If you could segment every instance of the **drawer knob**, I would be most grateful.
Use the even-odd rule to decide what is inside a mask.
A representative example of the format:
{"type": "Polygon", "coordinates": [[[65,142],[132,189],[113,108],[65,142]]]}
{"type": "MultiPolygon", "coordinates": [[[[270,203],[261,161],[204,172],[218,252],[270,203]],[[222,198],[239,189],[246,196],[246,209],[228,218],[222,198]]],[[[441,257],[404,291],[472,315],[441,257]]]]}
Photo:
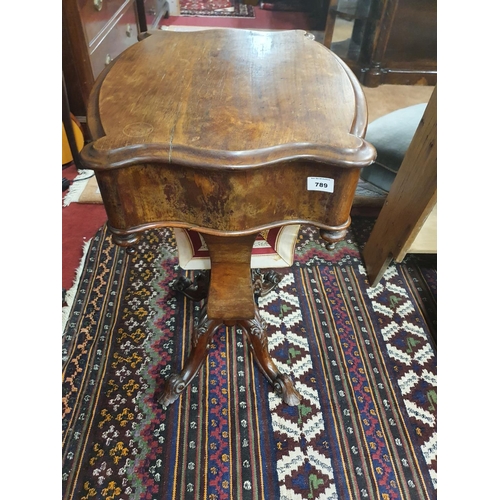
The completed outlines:
{"type": "Polygon", "coordinates": [[[103,0],[95,0],[93,1],[94,7],[97,11],[101,11],[102,7],[102,4],[103,0]]]}
{"type": "Polygon", "coordinates": [[[111,54],[107,54],[105,60],[105,65],[109,65],[112,61],[113,60],[110,55],[111,54]]]}
{"type": "Polygon", "coordinates": [[[126,29],[126,33],[127,37],[131,37],[132,33],[132,28],[131,24],[127,24],[126,29]]]}

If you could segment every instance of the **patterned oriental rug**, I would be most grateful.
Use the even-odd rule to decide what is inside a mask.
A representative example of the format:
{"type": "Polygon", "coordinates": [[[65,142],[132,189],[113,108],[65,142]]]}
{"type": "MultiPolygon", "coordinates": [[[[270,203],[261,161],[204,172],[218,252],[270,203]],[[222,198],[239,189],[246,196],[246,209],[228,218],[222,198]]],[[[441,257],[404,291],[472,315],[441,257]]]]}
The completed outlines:
{"type": "Polygon", "coordinates": [[[195,271],[182,271],[178,265],[175,240],[171,229],[151,230],[145,233],[133,257],[112,243],[110,234],[104,226],[90,242],[63,337],[63,499],[223,500],[396,499],[437,499],[437,417],[436,328],[437,280],[436,258],[411,256],[401,264],[390,266],[380,284],[370,289],[359,253],[373,226],[373,219],[355,218],[346,239],[331,252],[326,250],[315,227],[303,226],[300,230],[293,267],[275,270],[284,276],[277,289],[259,300],[259,309],[268,326],[270,352],[282,372],[289,373],[302,397],[301,406],[291,408],[281,402],[256,366],[238,328],[221,328],[216,335],[206,362],[184,394],[165,410],[155,400],[168,373],[179,371],[188,352],[193,319],[201,307],[168,287],[181,272],[193,279],[195,271]]]}
{"type": "Polygon", "coordinates": [[[254,18],[255,14],[252,6],[242,4],[237,0],[180,0],[180,14],[187,17],[194,16],[227,17],[241,17],[254,18]]]}

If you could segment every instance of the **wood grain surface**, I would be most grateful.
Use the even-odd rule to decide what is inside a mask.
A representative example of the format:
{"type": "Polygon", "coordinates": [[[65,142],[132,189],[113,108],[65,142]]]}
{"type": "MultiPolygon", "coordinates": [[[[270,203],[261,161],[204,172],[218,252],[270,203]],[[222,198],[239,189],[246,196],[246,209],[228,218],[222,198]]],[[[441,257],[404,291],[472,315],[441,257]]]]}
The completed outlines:
{"type": "Polygon", "coordinates": [[[199,166],[253,166],[291,158],[300,155],[326,162],[337,162],[362,166],[370,163],[374,153],[373,148],[361,139],[366,127],[366,107],[360,86],[341,60],[302,31],[268,32],[229,29],[192,32],[156,32],[123,53],[104,78],[94,97],[92,114],[100,123],[92,128],[98,140],[89,146],[84,155],[91,168],[109,168],[139,159],[151,159],[199,166]]]}

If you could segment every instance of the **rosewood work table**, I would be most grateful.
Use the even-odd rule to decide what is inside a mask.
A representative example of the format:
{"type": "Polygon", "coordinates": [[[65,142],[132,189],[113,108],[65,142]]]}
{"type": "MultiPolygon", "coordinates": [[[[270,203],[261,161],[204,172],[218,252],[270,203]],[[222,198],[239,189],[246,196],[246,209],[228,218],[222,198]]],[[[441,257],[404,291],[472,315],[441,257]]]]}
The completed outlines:
{"type": "Polygon", "coordinates": [[[301,399],[290,378],[279,371],[268,352],[266,327],[259,315],[256,297],[272,289],[280,280],[274,272],[252,273],[250,262],[253,243],[258,232],[281,225],[309,223],[319,227],[321,236],[331,245],[345,236],[360,169],[373,162],[376,150],[363,139],[367,123],[366,103],[360,85],[347,66],[334,54],[303,31],[266,32],[231,29],[218,29],[201,31],[147,33],[143,40],[123,52],[99,77],[90,96],[88,123],[93,140],[82,150],[83,165],[95,171],[114,242],[132,251],[142,232],[150,228],[177,227],[202,232],[210,252],[211,270],[192,282],[179,276],[173,287],[194,300],[203,300],[201,315],[193,333],[191,352],[180,374],[170,374],[158,402],[167,405],[175,401],[197,373],[206,358],[213,335],[221,325],[240,325],[258,365],[286,404],[297,405],[301,399]]]}

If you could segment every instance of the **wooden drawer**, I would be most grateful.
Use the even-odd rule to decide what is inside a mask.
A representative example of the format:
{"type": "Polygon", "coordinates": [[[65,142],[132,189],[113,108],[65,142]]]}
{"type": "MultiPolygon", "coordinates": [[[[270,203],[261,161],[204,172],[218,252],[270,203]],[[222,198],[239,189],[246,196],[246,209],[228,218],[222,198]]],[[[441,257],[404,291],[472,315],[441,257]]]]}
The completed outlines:
{"type": "MultiPolygon", "coordinates": [[[[77,116],[85,116],[89,96],[94,83],[95,79],[105,66],[106,58],[109,53],[109,59],[116,58],[121,52],[137,41],[138,25],[137,4],[136,0],[102,0],[102,6],[100,11],[94,7],[94,0],[63,0],[62,4],[63,16],[62,42],[63,62],[63,69],[71,111],[77,116]],[[130,24],[130,36],[127,36],[127,24],[130,24]]],[[[156,29],[158,24],[165,14],[166,8],[165,0],[147,0],[148,8],[151,12],[148,24],[148,29],[156,29]]],[[[178,0],[173,0],[173,4],[178,5],[178,0]]]]}
{"type": "Polygon", "coordinates": [[[137,18],[134,1],[129,1],[126,6],[114,20],[110,30],[100,42],[94,47],[90,47],[90,59],[93,72],[95,79],[105,67],[110,62],[126,49],[137,42],[138,32],[137,18]]]}
{"type": "Polygon", "coordinates": [[[78,6],[80,13],[80,17],[85,33],[87,40],[87,46],[92,46],[103,33],[108,29],[108,25],[112,25],[127,6],[129,0],[78,0],[78,6]]]}

